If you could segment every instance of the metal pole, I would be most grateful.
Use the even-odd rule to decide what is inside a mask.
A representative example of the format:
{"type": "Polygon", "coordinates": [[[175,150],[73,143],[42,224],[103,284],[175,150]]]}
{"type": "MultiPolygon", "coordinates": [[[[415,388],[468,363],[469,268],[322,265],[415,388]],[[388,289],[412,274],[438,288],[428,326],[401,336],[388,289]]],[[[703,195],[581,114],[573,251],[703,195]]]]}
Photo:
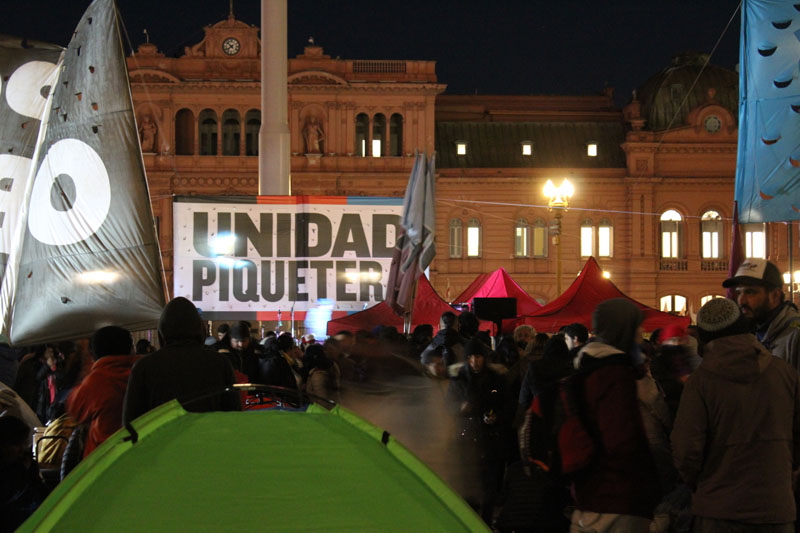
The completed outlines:
{"type": "Polygon", "coordinates": [[[794,303],[794,284],[795,282],[793,272],[793,224],[790,220],[788,223],[788,230],[787,234],[788,246],[789,270],[789,301],[794,303]]]}
{"type": "Polygon", "coordinates": [[[555,214],[557,226],[557,233],[553,240],[556,247],[557,260],[556,271],[556,277],[557,297],[561,295],[562,292],[561,287],[561,276],[562,272],[561,255],[561,246],[560,239],[562,227],[562,213],[560,209],[557,209],[555,214]]]}

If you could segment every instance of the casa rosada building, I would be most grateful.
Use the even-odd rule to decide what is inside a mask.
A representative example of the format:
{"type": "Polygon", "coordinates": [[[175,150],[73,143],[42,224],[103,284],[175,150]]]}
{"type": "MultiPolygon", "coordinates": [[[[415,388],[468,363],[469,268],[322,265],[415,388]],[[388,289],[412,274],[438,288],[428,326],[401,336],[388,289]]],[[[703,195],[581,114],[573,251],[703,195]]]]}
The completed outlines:
{"type": "MultiPolygon", "coordinates": [[[[727,276],[737,147],[738,75],[732,70],[705,64],[705,55],[678,55],[671,64],[642,84],[623,109],[614,106],[612,90],[589,96],[532,95],[451,95],[437,78],[434,61],[334,59],[312,41],[302,54],[288,60],[288,86],[292,195],[403,196],[416,150],[436,153],[437,254],[430,271],[432,284],[447,300],[457,295],[480,274],[504,267],[523,288],[544,303],[556,297],[557,240],[561,249],[562,289],[567,288],[589,256],[594,256],[619,289],[641,302],[669,311],[694,314],[707,298],[724,294],[720,283],[727,276]],[[575,189],[562,219],[560,233],[542,190],[548,179],[559,185],[566,177],[575,189]],[[314,147],[303,132],[315,131],[314,147]]],[[[260,125],[260,66],[258,28],[229,17],[205,29],[205,38],[174,59],[159,52],[156,43],[144,43],[127,59],[134,102],[168,285],[172,287],[172,195],[257,195],[258,186],[258,136],[260,125]]],[[[787,224],[753,224],[742,226],[747,256],[768,258],[789,271],[787,224]]]]}

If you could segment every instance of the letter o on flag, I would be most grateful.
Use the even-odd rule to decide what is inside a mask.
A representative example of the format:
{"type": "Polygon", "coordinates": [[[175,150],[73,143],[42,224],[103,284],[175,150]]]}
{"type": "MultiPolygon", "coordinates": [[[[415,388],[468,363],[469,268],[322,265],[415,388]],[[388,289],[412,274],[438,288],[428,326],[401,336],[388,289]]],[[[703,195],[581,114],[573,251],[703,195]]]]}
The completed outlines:
{"type": "Polygon", "coordinates": [[[56,70],[56,64],[44,61],[30,61],[18,67],[8,80],[6,90],[6,97],[9,107],[23,116],[39,119],[45,107],[47,98],[46,94],[42,94],[44,87],[51,85],[55,82],[54,74],[56,70]]]}
{"type": "Polygon", "coordinates": [[[36,176],[31,197],[28,225],[32,235],[40,242],[51,245],[67,245],[82,241],[94,234],[101,227],[109,211],[111,196],[109,176],[101,157],[88,144],[76,139],[64,139],[52,145],[44,158],[36,176]],[[57,177],[67,175],[74,184],[74,198],[69,209],[62,211],[56,209],[51,202],[51,190],[57,177]]]}

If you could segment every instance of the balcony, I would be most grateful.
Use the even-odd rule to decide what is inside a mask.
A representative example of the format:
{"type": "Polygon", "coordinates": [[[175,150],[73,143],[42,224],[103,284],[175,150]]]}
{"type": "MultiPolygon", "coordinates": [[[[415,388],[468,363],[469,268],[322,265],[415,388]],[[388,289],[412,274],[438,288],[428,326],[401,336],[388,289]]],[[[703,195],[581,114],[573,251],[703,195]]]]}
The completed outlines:
{"type": "Polygon", "coordinates": [[[688,261],[684,259],[661,258],[659,264],[659,271],[688,271],[688,261]]]}
{"type": "Polygon", "coordinates": [[[720,272],[728,272],[728,261],[721,259],[702,259],[701,262],[701,271],[720,272]]]}

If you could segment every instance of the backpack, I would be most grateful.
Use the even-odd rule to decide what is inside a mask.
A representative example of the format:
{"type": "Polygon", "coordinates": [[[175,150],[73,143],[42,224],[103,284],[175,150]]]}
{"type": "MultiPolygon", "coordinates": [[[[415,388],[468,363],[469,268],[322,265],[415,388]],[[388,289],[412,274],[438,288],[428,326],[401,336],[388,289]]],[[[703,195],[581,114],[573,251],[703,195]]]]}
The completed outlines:
{"type": "Polygon", "coordinates": [[[620,354],[597,360],[590,369],[583,370],[557,381],[553,386],[534,397],[519,431],[520,451],[523,462],[528,469],[532,466],[551,474],[568,476],[573,475],[590,465],[602,448],[602,443],[595,425],[588,419],[584,395],[584,381],[590,373],[600,367],[615,364],[631,364],[628,354],[620,354]]]}

